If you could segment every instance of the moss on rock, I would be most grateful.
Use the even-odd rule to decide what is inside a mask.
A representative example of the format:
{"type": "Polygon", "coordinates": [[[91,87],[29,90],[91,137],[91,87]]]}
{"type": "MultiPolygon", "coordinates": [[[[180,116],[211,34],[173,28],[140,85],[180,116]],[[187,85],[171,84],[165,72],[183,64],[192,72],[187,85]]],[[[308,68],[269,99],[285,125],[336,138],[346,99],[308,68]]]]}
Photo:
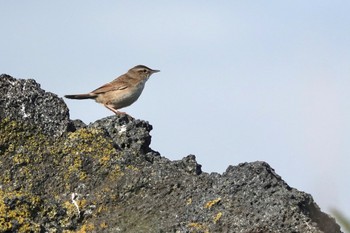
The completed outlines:
{"type": "Polygon", "coordinates": [[[46,92],[33,80],[15,79],[7,75],[0,75],[0,232],[78,232],[82,233],[89,232],[284,232],[337,233],[341,230],[334,220],[320,210],[310,195],[290,187],[275,172],[266,162],[245,163],[230,167],[222,174],[202,172],[193,154],[177,161],[171,161],[150,148],[152,126],[147,122],[134,119],[127,115],[117,115],[101,119],[87,126],[79,120],[73,121],[69,120],[69,111],[63,100],[52,93],[46,92]]]}
{"type": "MultiPolygon", "coordinates": [[[[14,121],[6,118],[0,121],[0,154],[1,158],[0,185],[0,231],[38,232],[43,228],[47,229],[41,218],[46,219],[48,226],[57,229],[76,230],[76,223],[84,218],[78,212],[70,195],[82,187],[91,190],[93,185],[99,182],[100,174],[104,174],[105,178],[114,179],[123,174],[118,163],[120,157],[113,144],[101,129],[93,128],[83,128],[65,135],[59,138],[49,137],[41,133],[35,126],[14,121]],[[50,223],[52,220],[56,224],[50,223]]],[[[81,199],[76,202],[79,208],[83,211],[94,205],[95,200],[81,199]]],[[[89,208],[89,215],[98,214],[96,208],[89,208]]],[[[100,205],[99,212],[104,209],[100,205]]]]}

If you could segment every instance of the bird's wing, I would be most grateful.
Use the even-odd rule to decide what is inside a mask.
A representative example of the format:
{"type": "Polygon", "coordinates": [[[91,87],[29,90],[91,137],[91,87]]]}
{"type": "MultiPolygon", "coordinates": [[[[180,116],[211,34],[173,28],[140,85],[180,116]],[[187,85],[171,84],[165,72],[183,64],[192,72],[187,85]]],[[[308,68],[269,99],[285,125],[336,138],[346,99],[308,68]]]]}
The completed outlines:
{"type": "Polygon", "coordinates": [[[91,93],[98,94],[99,94],[111,91],[117,90],[121,90],[125,89],[129,87],[129,83],[127,82],[127,78],[124,76],[120,76],[120,77],[116,79],[111,82],[104,85],[91,92],[91,93]]]}

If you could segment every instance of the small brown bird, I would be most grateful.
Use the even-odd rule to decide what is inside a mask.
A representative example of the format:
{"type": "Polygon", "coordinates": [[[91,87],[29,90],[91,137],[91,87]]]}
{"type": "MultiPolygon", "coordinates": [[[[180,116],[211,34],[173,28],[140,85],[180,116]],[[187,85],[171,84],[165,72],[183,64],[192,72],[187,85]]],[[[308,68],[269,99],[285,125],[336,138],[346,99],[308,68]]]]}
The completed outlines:
{"type": "Polygon", "coordinates": [[[116,110],[129,106],[134,103],[138,99],[142,92],[144,88],[146,82],[151,75],[155,73],[159,72],[159,70],[153,70],[143,65],[137,65],[129,70],[124,74],[113,80],[112,82],[108,83],[89,93],[85,94],[65,95],[66,98],[73,99],[95,99],[95,101],[102,104],[107,108],[112,111],[116,114],[121,113],[116,110]]]}

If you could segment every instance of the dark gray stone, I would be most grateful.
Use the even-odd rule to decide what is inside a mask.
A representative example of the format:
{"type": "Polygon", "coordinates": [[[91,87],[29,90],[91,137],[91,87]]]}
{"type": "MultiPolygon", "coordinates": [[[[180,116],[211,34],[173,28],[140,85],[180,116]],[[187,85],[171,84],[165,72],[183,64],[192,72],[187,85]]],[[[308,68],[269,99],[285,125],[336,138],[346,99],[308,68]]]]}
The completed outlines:
{"type": "Polygon", "coordinates": [[[64,101],[55,94],[42,90],[37,82],[32,79],[24,80],[26,79],[16,79],[3,73],[0,77],[0,119],[8,118],[14,120],[23,121],[40,127],[43,133],[54,136],[59,136],[66,132],[70,122],[69,119],[69,111],[64,101]]]}
{"type": "MultiPolygon", "coordinates": [[[[103,118],[87,126],[80,120],[70,121],[68,117],[68,110],[63,101],[54,94],[43,91],[34,80],[17,80],[2,74],[0,82],[1,97],[0,102],[0,115],[2,119],[9,118],[21,122],[33,124],[48,136],[44,141],[30,145],[36,138],[36,132],[23,132],[27,127],[15,129],[16,138],[26,137],[19,142],[13,141],[6,128],[13,131],[13,126],[6,120],[0,136],[0,188],[4,195],[0,200],[7,209],[22,210],[24,206],[30,206],[25,225],[34,232],[38,228],[42,232],[48,232],[68,230],[74,231],[90,229],[91,232],[226,232],[259,233],[271,232],[310,233],[336,233],[341,232],[334,219],[321,211],[310,195],[288,186],[282,179],[266,162],[243,163],[236,166],[229,166],[223,174],[203,172],[194,155],[188,155],[181,160],[171,161],[150,148],[152,126],[146,121],[136,120],[130,116],[123,114],[103,118]],[[78,213],[71,198],[72,193],[76,195],[80,208],[78,213]],[[44,148],[40,145],[46,143],[48,148],[44,148]],[[17,196],[11,194],[18,191],[17,196]],[[63,137],[51,137],[59,135],[63,137]]],[[[12,219],[7,218],[8,214],[0,211],[0,224],[2,219],[15,222],[18,214],[12,219]]],[[[13,226],[12,231],[17,232],[25,224],[13,226]]]]}
{"type": "Polygon", "coordinates": [[[147,122],[133,119],[132,117],[126,114],[119,114],[121,115],[112,116],[101,119],[89,125],[90,128],[99,128],[104,129],[109,136],[115,142],[119,149],[124,150],[133,150],[140,151],[144,153],[150,151],[149,146],[151,142],[151,135],[148,133],[152,130],[152,126],[147,122]]]}

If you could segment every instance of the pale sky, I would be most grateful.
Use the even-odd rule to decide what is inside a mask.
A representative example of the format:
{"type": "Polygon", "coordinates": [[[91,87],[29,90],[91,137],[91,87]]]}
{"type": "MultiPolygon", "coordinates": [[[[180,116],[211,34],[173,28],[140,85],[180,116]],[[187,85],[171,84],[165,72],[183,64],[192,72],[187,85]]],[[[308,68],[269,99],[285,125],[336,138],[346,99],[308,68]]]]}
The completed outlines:
{"type": "MultiPolygon", "coordinates": [[[[150,78],[140,99],[133,105],[123,110],[135,118],[149,121],[153,126],[151,148],[176,161],[189,154],[195,154],[204,172],[223,172],[230,165],[259,160],[268,162],[290,186],[311,194],[324,212],[329,212],[331,208],[337,208],[350,218],[350,122],[350,13],[350,1],[298,0],[284,1],[86,1],[0,1],[0,73],[6,73],[16,78],[31,78],[40,83],[43,89],[60,95],[89,92],[119,76],[135,65],[142,64],[161,71],[150,78]]],[[[90,100],[83,101],[65,100],[69,107],[72,119],[80,119],[87,123],[112,115],[110,111],[90,100]]]]}

